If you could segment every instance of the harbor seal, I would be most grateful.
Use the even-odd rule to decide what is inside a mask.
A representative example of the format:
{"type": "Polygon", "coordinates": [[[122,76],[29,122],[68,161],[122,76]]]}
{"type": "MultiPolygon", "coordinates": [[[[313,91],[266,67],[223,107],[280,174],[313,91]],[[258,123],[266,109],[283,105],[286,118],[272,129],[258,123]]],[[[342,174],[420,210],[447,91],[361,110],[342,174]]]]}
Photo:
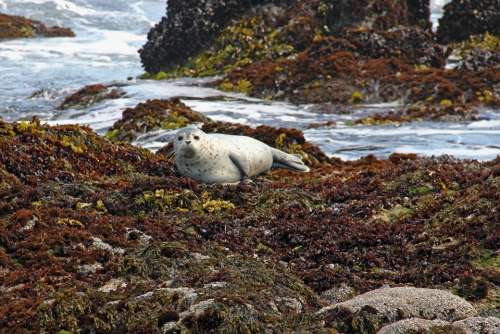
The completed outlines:
{"type": "Polygon", "coordinates": [[[292,155],[271,147],[264,143],[251,137],[243,136],[219,134],[208,134],[197,128],[187,128],[177,132],[174,142],[175,165],[180,174],[201,182],[210,184],[219,183],[225,184],[236,183],[244,179],[264,173],[273,167],[286,168],[301,172],[308,172],[309,169],[298,156],[292,155]]]}

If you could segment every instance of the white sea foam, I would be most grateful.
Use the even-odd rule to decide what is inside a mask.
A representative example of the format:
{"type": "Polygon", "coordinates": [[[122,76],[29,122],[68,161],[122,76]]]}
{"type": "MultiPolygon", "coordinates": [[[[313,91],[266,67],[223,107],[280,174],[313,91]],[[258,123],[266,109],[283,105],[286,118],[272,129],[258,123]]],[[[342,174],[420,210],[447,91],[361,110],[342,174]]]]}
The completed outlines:
{"type": "Polygon", "coordinates": [[[3,7],[12,6],[18,6],[22,4],[31,4],[46,5],[51,4],[55,5],[56,9],[62,11],[68,11],[81,16],[87,16],[96,15],[97,13],[93,8],[87,7],[75,4],[74,2],[65,0],[14,0],[8,1],[3,0],[3,7]]]}

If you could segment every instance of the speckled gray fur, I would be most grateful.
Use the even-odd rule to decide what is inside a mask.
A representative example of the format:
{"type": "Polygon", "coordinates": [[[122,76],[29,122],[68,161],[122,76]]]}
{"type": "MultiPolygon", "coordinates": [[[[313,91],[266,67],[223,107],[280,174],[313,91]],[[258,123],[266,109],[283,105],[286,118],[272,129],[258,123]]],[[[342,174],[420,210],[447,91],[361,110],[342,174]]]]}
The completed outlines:
{"type": "Polygon", "coordinates": [[[282,167],[307,173],[309,169],[298,157],[273,148],[262,142],[250,137],[219,134],[207,134],[196,128],[187,128],[179,131],[174,141],[174,149],[177,169],[183,175],[204,183],[236,183],[247,177],[255,176],[266,172],[273,167],[282,167]]]}

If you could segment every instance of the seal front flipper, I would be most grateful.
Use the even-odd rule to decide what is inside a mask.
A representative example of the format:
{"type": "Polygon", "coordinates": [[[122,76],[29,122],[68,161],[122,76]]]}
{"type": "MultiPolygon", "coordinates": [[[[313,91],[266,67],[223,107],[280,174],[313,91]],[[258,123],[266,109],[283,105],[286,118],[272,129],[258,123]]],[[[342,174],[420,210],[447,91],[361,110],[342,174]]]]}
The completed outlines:
{"type": "Polygon", "coordinates": [[[248,160],[244,155],[239,152],[231,152],[229,155],[230,160],[235,164],[240,171],[242,175],[242,179],[250,177],[251,172],[251,168],[248,160]]]}
{"type": "Polygon", "coordinates": [[[273,157],[273,167],[278,168],[285,168],[301,172],[309,172],[310,170],[299,157],[282,151],[277,149],[271,148],[272,153],[273,157]]]}

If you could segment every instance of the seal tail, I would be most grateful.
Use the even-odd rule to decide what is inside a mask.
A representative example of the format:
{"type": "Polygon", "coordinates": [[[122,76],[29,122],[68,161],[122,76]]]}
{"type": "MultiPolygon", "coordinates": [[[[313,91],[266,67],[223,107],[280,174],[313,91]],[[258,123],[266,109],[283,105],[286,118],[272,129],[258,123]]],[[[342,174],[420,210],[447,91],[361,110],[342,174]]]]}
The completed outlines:
{"type": "Polygon", "coordinates": [[[278,168],[285,168],[296,171],[301,172],[308,172],[310,171],[309,167],[305,165],[301,158],[295,155],[289,154],[284,152],[277,149],[271,148],[272,153],[273,157],[273,167],[278,168]]]}

